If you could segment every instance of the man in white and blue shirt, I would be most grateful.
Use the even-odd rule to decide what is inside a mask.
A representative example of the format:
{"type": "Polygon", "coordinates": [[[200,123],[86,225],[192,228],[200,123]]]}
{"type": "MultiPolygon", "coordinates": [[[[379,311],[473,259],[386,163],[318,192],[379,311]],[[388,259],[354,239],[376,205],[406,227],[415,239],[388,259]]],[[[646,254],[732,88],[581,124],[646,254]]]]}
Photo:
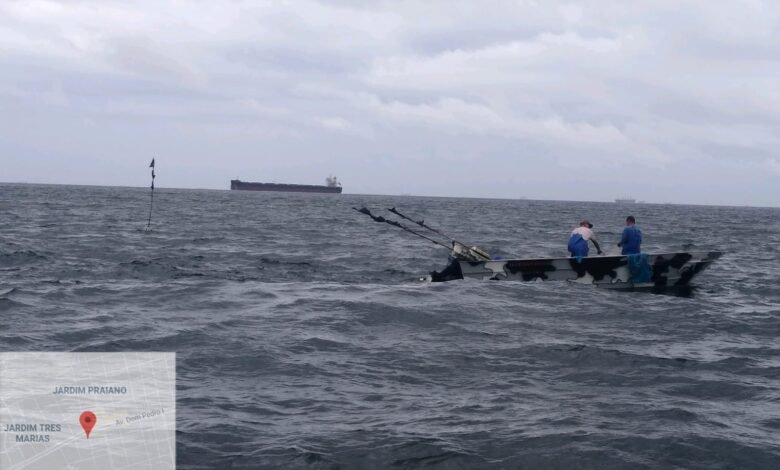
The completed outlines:
{"type": "Polygon", "coordinates": [[[588,241],[592,242],[596,248],[598,254],[602,254],[600,247],[595,238],[592,231],[593,225],[588,220],[584,220],[571,232],[568,244],[568,250],[571,257],[579,258],[588,256],[589,248],[588,241]]]}

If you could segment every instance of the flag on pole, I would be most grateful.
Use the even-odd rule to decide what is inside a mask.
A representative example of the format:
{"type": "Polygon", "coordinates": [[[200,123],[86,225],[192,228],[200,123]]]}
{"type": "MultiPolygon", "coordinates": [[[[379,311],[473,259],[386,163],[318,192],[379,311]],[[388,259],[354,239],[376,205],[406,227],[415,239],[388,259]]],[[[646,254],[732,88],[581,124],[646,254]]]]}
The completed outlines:
{"type": "Polygon", "coordinates": [[[153,158],[149,166],[151,168],[152,168],[151,173],[152,179],[151,188],[153,191],[154,187],[154,182],[155,174],[154,170],[155,166],[155,159],[153,158]]]}
{"type": "Polygon", "coordinates": [[[154,190],[154,185],[155,173],[154,169],[155,165],[155,159],[153,158],[150,163],[149,167],[152,168],[151,173],[151,184],[150,201],[149,216],[147,224],[145,228],[145,232],[151,232],[151,222],[153,202],[154,190]]]}

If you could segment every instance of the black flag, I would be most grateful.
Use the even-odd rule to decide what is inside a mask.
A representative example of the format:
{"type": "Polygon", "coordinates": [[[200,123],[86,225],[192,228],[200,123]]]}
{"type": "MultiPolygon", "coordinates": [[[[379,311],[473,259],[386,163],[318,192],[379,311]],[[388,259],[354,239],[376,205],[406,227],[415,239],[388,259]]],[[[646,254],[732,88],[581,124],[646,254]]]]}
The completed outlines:
{"type": "Polygon", "coordinates": [[[150,168],[154,168],[155,166],[155,159],[153,158],[149,166],[150,168]]]}

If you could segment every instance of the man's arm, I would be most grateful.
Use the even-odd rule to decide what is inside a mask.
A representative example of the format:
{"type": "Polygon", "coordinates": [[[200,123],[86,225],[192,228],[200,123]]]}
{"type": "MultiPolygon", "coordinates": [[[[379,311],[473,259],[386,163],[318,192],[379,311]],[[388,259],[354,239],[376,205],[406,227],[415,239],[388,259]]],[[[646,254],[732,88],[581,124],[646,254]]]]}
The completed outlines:
{"type": "Polygon", "coordinates": [[[591,237],[591,242],[593,243],[597,250],[597,254],[601,254],[603,253],[598,243],[595,238],[591,237]]]}
{"type": "Polygon", "coordinates": [[[628,230],[627,228],[623,228],[625,229],[623,230],[620,242],[618,243],[618,247],[622,247],[624,245],[628,242],[628,230]]]}

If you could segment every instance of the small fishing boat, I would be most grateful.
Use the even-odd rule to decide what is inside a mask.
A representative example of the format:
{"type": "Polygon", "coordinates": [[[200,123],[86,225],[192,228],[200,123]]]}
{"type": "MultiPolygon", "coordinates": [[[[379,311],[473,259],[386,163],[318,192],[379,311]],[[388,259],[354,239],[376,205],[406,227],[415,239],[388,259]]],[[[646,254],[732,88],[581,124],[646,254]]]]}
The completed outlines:
{"type": "Polygon", "coordinates": [[[625,289],[648,288],[656,289],[687,287],[694,276],[711,265],[723,253],[714,251],[700,252],[685,252],[585,257],[535,258],[490,260],[477,253],[471,253],[471,249],[455,242],[448,266],[440,272],[434,271],[430,273],[430,281],[439,282],[468,278],[483,280],[510,280],[530,282],[537,281],[567,281],[603,287],[625,289]]]}
{"type": "Polygon", "coordinates": [[[377,222],[386,223],[451,250],[448,264],[442,271],[432,271],[426,280],[433,282],[443,282],[464,279],[493,280],[510,280],[527,282],[542,281],[565,281],[608,288],[625,289],[642,289],[649,288],[657,291],[669,288],[685,288],[695,276],[723,255],[719,251],[680,252],[622,255],[603,255],[588,257],[494,259],[482,249],[462,243],[429,226],[422,220],[416,220],[401,213],[395,208],[387,209],[392,213],[448,240],[450,244],[411,229],[397,221],[373,214],[366,208],[352,208],[377,222]]]}

